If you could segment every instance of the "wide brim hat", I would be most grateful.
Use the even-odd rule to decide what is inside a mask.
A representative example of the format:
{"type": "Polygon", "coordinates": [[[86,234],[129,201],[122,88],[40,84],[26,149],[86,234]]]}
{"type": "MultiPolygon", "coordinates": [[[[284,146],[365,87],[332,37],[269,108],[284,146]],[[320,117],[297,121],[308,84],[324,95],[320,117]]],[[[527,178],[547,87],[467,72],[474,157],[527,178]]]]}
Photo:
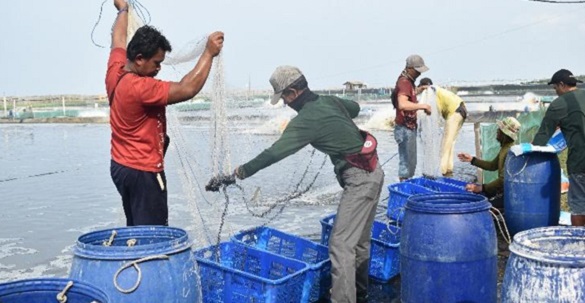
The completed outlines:
{"type": "Polygon", "coordinates": [[[498,127],[503,133],[511,138],[516,142],[518,138],[518,134],[520,130],[521,126],[520,122],[516,119],[512,117],[508,117],[503,119],[496,122],[496,123],[498,127]]]}

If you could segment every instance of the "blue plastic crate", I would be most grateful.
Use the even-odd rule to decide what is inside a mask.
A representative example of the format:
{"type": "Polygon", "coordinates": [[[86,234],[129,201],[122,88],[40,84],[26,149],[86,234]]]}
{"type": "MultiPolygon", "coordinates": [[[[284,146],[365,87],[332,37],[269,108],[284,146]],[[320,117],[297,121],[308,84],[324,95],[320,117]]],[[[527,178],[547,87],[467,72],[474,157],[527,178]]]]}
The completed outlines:
{"type": "Polygon", "coordinates": [[[376,279],[385,282],[389,280],[400,273],[400,257],[399,250],[401,229],[397,224],[378,222],[380,221],[374,221],[372,232],[371,257],[370,264],[370,275],[376,279]]]}
{"type": "Polygon", "coordinates": [[[419,178],[414,178],[406,180],[406,182],[415,184],[424,187],[437,193],[454,193],[465,192],[465,189],[454,185],[445,183],[438,180],[431,179],[423,177],[417,177],[419,178]]]}
{"type": "Polygon", "coordinates": [[[458,180],[450,178],[444,177],[439,177],[441,178],[437,178],[437,181],[450,185],[454,186],[463,191],[467,191],[465,189],[466,185],[470,182],[461,181],[463,180],[458,180]]]}
{"type": "Polygon", "coordinates": [[[279,255],[307,263],[310,268],[309,272],[312,276],[313,281],[308,298],[308,302],[312,302],[317,301],[321,298],[328,298],[331,285],[331,263],[328,252],[328,247],[297,236],[285,233],[275,229],[267,227],[257,227],[255,228],[238,233],[232,237],[232,241],[238,242],[279,255]]]}
{"type": "Polygon", "coordinates": [[[388,204],[387,211],[387,216],[393,220],[402,221],[404,214],[404,208],[406,204],[407,200],[411,195],[420,194],[428,194],[435,193],[433,190],[423,187],[411,182],[400,182],[388,186],[389,194],[388,204]]]}
{"type": "MultiPolygon", "coordinates": [[[[383,222],[374,221],[372,229],[369,274],[374,279],[384,282],[399,274],[400,267],[399,264],[400,227],[393,224],[387,224],[383,222]]],[[[321,219],[322,233],[321,238],[322,244],[327,245],[329,240],[335,218],[334,214],[321,219]]]]}
{"type": "Polygon", "coordinates": [[[303,294],[308,294],[308,289],[312,282],[308,273],[309,267],[305,263],[260,250],[235,242],[226,242],[211,246],[195,251],[194,255],[199,265],[203,303],[226,303],[230,302],[237,303],[278,303],[282,302],[293,303],[304,302],[303,294]]]}

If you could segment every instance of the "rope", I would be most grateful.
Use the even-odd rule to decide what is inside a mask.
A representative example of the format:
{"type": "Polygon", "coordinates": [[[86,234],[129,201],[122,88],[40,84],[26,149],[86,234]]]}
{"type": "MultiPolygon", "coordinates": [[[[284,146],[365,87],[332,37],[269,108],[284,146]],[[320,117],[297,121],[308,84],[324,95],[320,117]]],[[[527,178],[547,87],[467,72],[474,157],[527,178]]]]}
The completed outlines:
{"type": "Polygon", "coordinates": [[[136,239],[130,239],[126,241],[126,243],[128,247],[132,247],[136,245],[137,241],[136,239]]]}
{"type": "Polygon", "coordinates": [[[506,172],[512,177],[515,177],[519,175],[519,174],[523,172],[527,165],[528,159],[528,157],[526,157],[526,160],[523,166],[520,170],[520,171],[515,174],[510,173],[508,165],[506,168],[506,172]]]}
{"type": "MultiPolygon", "coordinates": [[[[388,221],[386,225],[387,229],[390,233],[390,234],[394,235],[398,235],[400,232],[400,227],[398,223],[398,220],[393,220],[395,221],[388,221]],[[394,232],[391,228],[392,224],[390,223],[395,222],[396,224],[397,225],[393,225],[398,229],[395,231],[394,232]]],[[[401,242],[398,242],[398,246],[400,243],[401,242]]],[[[396,247],[398,247],[397,245],[396,247]]]]}
{"type": "Polygon", "coordinates": [[[116,230],[112,230],[112,233],[109,239],[109,240],[103,242],[103,246],[110,247],[112,244],[116,235],[117,235],[117,231],[116,230]]]}
{"type": "Polygon", "coordinates": [[[397,155],[399,154],[398,152],[393,155],[387,160],[382,164],[381,165],[382,167],[391,160],[397,155]]]}
{"type": "Polygon", "coordinates": [[[60,303],[65,303],[67,302],[67,298],[66,294],[69,289],[73,286],[73,281],[69,281],[61,292],[57,294],[56,298],[59,302],[60,303]]]}
{"type": "Polygon", "coordinates": [[[104,0],[101,5],[100,10],[98,17],[98,18],[92,29],[90,36],[91,39],[93,44],[98,47],[101,48],[105,48],[105,46],[99,44],[95,41],[94,37],[94,33],[101,19],[103,11],[103,8],[104,4],[109,0],[104,0]]]}
{"type": "Polygon", "coordinates": [[[405,208],[403,207],[396,207],[398,208],[394,208],[391,212],[393,215],[393,213],[397,213],[397,215],[395,216],[397,224],[398,224],[398,217],[399,219],[401,215],[404,216],[405,208]]]}
{"type": "Polygon", "coordinates": [[[491,207],[490,212],[496,221],[498,228],[499,231],[502,236],[507,243],[507,244],[511,244],[511,240],[512,240],[510,235],[506,224],[502,213],[496,208],[495,207],[491,207]]]}
{"type": "Polygon", "coordinates": [[[127,263],[119,269],[118,269],[113,278],[114,285],[118,291],[126,294],[134,292],[138,287],[141,281],[142,277],[142,273],[138,263],[144,262],[152,260],[168,259],[169,257],[166,255],[155,255],[146,257],[127,263]],[[118,284],[117,280],[120,273],[127,268],[131,267],[130,266],[134,267],[138,274],[137,280],[133,287],[129,289],[122,289],[118,284]]]}
{"type": "MultiPolygon", "coordinates": [[[[146,7],[137,0],[128,0],[128,5],[132,7],[136,14],[141,20],[145,24],[149,24],[151,21],[151,17],[150,13],[146,7]]],[[[91,32],[90,37],[94,45],[100,48],[107,48],[102,45],[97,43],[94,38],[95,31],[101,20],[103,11],[104,4],[109,0],[104,0],[101,5],[99,14],[97,20],[94,25],[91,32]]],[[[112,26],[112,30],[115,23],[112,26]]]]}
{"type": "MultiPolygon", "coordinates": [[[[308,165],[299,182],[295,185],[295,190],[287,195],[283,198],[276,200],[268,209],[261,213],[255,213],[250,207],[249,202],[244,198],[245,205],[248,211],[252,216],[262,218],[266,217],[269,214],[278,206],[280,207],[275,215],[271,217],[268,221],[260,226],[264,226],[268,224],[279,216],[284,210],[287,205],[286,203],[301,196],[310,190],[316,181],[319,175],[321,170],[326,162],[327,157],[325,157],[319,169],[309,184],[304,188],[299,190],[300,186],[304,180],[308,172],[308,169],[311,163],[308,165]]],[[[245,194],[243,188],[237,185],[236,186],[243,192],[241,193],[245,194]]],[[[312,159],[315,152],[314,149],[310,159],[312,159]]]]}
{"type": "MultiPolygon", "coordinates": [[[[223,227],[225,223],[225,218],[227,214],[229,203],[229,197],[227,193],[226,188],[228,186],[223,186],[222,190],[226,199],[225,207],[224,208],[221,217],[220,225],[219,227],[217,239],[217,249],[219,249],[219,245],[221,240],[221,235],[223,227]]],[[[219,253],[216,254],[217,260],[215,261],[219,262],[219,253]]]]}

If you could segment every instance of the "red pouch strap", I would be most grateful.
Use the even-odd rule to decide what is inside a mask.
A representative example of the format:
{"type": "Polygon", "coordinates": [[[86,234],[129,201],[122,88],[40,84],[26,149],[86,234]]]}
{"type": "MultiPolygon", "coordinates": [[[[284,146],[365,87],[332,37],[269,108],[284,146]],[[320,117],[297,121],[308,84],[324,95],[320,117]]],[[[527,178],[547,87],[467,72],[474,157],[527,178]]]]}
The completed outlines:
{"type": "Polygon", "coordinates": [[[378,163],[378,157],[376,149],[377,145],[377,140],[373,135],[366,131],[360,130],[362,137],[364,137],[364,143],[360,152],[355,154],[346,155],[345,160],[352,166],[358,168],[363,169],[369,172],[373,172],[376,168],[378,163]]]}

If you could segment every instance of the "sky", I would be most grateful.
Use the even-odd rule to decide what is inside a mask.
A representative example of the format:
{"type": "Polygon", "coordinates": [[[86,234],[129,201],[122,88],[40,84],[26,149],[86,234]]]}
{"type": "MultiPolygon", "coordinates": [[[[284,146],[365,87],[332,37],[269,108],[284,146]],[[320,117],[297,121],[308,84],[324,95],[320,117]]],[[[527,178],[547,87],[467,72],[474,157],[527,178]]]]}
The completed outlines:
{"type": "MultiPolygon", "coordinates": [[[[521,0],[426,0],[406,1],[370,0],[300,0],[290,1],[268,0],[207,0],[139,0],[151,15],[150,24],[160,29],[169,40],[175,50],[216,30],[225,32],[225,42],[222,56],[227,89],[270,89],[268,78],[278,65],[297,65],[304,73],[312,89],[338,89],[347,80],[361,80],[371,87],[393,87],[408,54],[421,54],[430,70],[423,75],[429,77],[437,84],[450,85],[480,84],[548,78],[560,68],[566,68],[579,76],[585,73],[585,4],[552,4],[521,0]]],[[[107,0],[103,7],[102,18],[93,35],[94,41],[108,48],[97,47],[92,41],[92,30],[100,14],[101,0],[54,0],[4,1],[0,2],[0,67],[0,95],[13,96],[75,94],[104,94],[104,80],[110,41],[110,29],[116,13],[112,0],[107,0]]],[[[181,74],[165,65],[158,77],[165,80],[178,80],[181,74]]]]}

